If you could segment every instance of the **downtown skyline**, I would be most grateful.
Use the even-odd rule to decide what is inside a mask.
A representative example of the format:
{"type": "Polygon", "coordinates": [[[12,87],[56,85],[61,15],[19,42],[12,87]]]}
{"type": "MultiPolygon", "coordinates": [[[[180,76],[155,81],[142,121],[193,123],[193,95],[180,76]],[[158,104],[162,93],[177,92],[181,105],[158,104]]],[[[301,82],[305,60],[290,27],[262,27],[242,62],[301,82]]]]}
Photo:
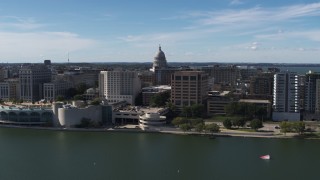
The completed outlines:
{"type": "Polygon", "coordinates": [[[32,62],[36,63],[41,62],[45,59],[50,59],[54,62],[67,62],[69,56],[71,62],[152,62],[160,43],[167,58],[168,62],[238,62],[301,63],[318,63],[320,52],[320,1],[305,1],[297,0],[279,2],[275,0],[268,1],[256,0],[204,0],[200,1],[194,0],[132,1],[126,0],[112,1],[94,0],[90,1],[62,0],[53,1],[45,0],[38,0],[22,1],[14,0],[10,1],[0,1],[0,63],[32,62]]]}

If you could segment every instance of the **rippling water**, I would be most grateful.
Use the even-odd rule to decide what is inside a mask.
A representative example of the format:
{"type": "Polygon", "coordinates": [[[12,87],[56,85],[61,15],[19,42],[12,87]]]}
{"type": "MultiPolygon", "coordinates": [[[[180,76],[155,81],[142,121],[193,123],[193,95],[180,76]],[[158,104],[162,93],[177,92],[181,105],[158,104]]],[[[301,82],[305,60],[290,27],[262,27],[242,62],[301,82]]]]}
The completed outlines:
{"type": "Polygon", "coordinates": [[[320,159],[320,140],[280,139],[240,138],[222,138],[210,139],[206,137],[141,133],[79,132],[66,132],[24,129],[14,129],[0,128],[0,179],[28,179],[33,180],[42,179],[74,179],[78,180],[97,179],[216,179],[220,180],[237,179],[255,180],[294,179],[319,179],[318,170],[320,159]],[[260,160],[259,155],[270,154],[272,160],[260,160]]]}

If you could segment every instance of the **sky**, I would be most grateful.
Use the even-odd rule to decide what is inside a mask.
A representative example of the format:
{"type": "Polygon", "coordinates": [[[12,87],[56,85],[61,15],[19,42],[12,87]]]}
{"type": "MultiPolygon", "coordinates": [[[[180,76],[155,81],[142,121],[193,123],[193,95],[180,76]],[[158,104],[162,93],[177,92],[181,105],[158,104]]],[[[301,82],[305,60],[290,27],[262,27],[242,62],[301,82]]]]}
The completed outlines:
{"type": "Polygon", "coordinates": [[[28,62],[37,63],[41,62],[45,59],[49,59],[54,63],[69,62],[152,62],[160,44],[166,56],[168,62],[223,62],[278,63],[320,63],[320,1],[306,0],[292,0],[288,1],[272,0],[80,0],[0,0],[0,63],[24,63],[28,62]]]}

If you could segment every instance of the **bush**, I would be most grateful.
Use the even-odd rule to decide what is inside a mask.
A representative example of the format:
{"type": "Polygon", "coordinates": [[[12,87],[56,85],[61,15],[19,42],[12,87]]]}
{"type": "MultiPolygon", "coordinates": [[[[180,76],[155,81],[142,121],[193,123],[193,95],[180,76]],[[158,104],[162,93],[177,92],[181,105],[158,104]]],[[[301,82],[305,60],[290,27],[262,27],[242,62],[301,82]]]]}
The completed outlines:
{"type": "Polygon", "coordinates": [[[258,120],[259,119],[255,119],[251,121],[250,124],[251,129],[257,130],[258,129],[263,127],[263,125],[262,121],[258,120]]]}
{"type": "Polygon", "coordinates": [[[225,119],[223,122],[223,126],[228,129],[231,129],[232,125],[232,121],[229,119],[225,119]]]}

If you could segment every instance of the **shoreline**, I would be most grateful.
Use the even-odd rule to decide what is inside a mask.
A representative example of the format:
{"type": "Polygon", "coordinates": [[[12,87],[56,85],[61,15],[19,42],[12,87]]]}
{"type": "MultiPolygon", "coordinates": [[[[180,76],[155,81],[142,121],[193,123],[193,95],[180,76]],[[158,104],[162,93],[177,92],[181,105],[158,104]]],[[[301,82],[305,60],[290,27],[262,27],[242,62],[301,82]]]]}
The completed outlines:
{"type": "Polygon", "coordinates": [[[110,127],[98,128],[70,128],[48,127],[42,127],[28,126],[6,125],[1,124],[0,127],[1,128],[26,129],[39,130],[62,131],[71,132],[116,132],[139,133],[155,133],[162,134],[183,135],[206,136],[211,138],[218,137],[234,137],[253,138],[257,138],[290,139],[320,139],[319,137],[297,136],[297,133],[287,133],[286,135],[280,134],[275,134],[272,132],[247,132],[232,130],[227,130],[223,129],[220,133],[201,133],[193,131],[189,131],[185,132],[182,131],[177,128],[171,127],[158,127],[154,129],[147,130],[143,130],[139,128],[130,128],[126,127],[114,128],[110,127]]]}

